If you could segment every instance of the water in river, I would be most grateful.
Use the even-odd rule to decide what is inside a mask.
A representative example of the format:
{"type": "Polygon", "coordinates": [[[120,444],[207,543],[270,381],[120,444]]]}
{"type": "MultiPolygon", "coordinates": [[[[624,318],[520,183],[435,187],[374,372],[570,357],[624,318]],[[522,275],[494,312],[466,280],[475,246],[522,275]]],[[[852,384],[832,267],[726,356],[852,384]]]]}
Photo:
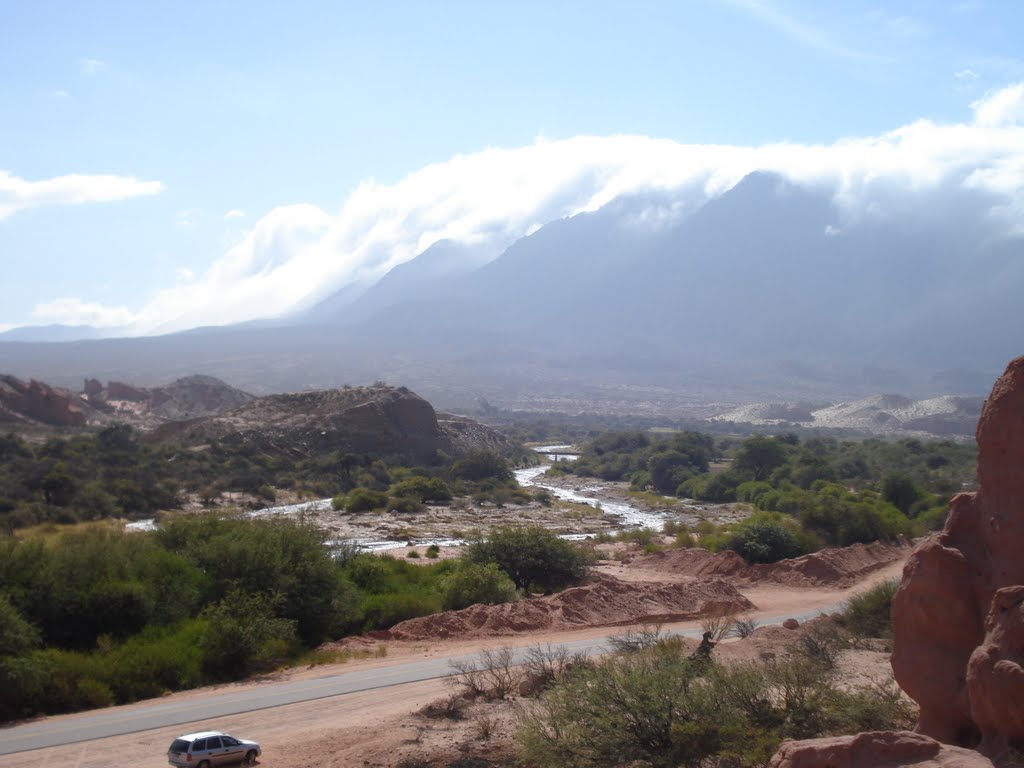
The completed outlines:
{"type": "Polygon", "coordinates": [[[614,502],[587,495],[586,492],[599,492],[603,489],[600,483],[580,489],[582,493],[544,482],[544,474],[549,466],[543,465],[515,471],[515,477],[521,486],[543,488],[559,499],[599,507],[605,514],[618,518],[622,528],[651,528],[660,531],[664,523],[670,519],[676,519],[677,515],[670,515],[654,510],[644,510],[632,505],[621,502],[614,502]]]}

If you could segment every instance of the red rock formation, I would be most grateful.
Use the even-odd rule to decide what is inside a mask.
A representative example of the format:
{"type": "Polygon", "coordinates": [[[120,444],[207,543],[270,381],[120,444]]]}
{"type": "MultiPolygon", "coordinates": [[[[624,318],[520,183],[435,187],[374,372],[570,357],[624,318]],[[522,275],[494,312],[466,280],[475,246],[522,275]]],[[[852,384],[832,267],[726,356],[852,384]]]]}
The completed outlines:
{"type": "Polygon", "coordinates": [[[12,414],[47,424],[61,426],[78,426],[86,423],[86,414],[76,396],[67,390],[51,387],[45,383],[33,380],[27,383],[9,375],[2,375],[0,379],[0,405],[12,414]]]}
{"type": "Polygon", "coordinates": [[[1000,589],[993,599],[987,620],[985,642],[972,652],[967,671],[967,686],[972,716],[983,736],[979,750],[996,757],[1009,748],[1024,744],[1024,618],[1024,585],[1000,589]]]}
{"type": "Polygon", "coordinates": [[[1020,691],[1018,662],[1024,646],[1019,624],[1005,623],[998,616],[1007,600],[1015,599],[1016,591],[996,593],[1003,588],[1024,585],[1024,356],[1011,362],[994,387],[984,407],[977,430],[979,492],[955,497],[943,531],[926,539],[915,550],[905,567],[902,583],[893,601],[894,651],[891,664],[898,684],[921,705],[917,731],[947,743],[970,747],[980,743],[987,753],[1009,739],[1021,739],[1021,692],[1007,700],[1008,692],[1020,691]],[[1003,702],[1016,701],[1015,706],[996,707],[981,701],[990,695],[1003,702]],[[973,670],[968,684],[968,660],[973,670]]]}
{"type": "Polygon", "coordinates": [[[103,389],[101,382],[97,379],[93,378],[86,378],[84,381],[83,392],[87,398],[92,399],[99,395],[103,389]]]}
{"type": "Polygon", "coordinates": [[[983,768],[993,768],[992,762],[977,752],[943,744],[924,735],[904,731],[870,732],[854,735],[784,742],[769,764],[769,768],[983,768]]]}
{"type": "Polygon", "coordinates": [[[106,388],[106,400],[120,400],[138,402],[144,402],[149,400],[150,394],[147,388],[137,387],[121,382],[109,381],[106,388]]]}

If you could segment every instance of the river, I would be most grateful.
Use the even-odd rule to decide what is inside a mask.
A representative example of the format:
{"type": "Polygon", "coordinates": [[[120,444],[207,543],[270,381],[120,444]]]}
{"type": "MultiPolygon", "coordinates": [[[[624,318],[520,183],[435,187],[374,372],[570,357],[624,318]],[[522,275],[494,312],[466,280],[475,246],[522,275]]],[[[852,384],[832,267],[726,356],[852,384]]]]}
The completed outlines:
{"type": "MultiPolygon", "coordinates": [[[[550,465],[546,463],[538,466],[515,470],[514,477],[521,486],[545,489],[557,499],[597,507],[606,515],[616,518],[620,529],[649,528],[660,531],[667,520],[680,520],[678,511],[670,514],[656,510],[643,509],[624,502],[598,498],[587,493],[599,493],[607,489],[599,481],[576,490],[560,487],[552,482],[545,482],[544,475],[550,465]]],[[[331,499],[327,498],[292,504],[264,508],[247,513],[251,517],[265,517],[281,515],[300,515],[305,512],[319,512],[331,509],[331,499]]],[[[371,539],[351,539],[346,541],[366,551],[377,551],[408,546],[409,542],[401,540],[371,539]]],[[[575,460],[577,456],[569,445],[538,446],[535,450],[555,459],[575,460]]],[[[456,546],[462,544],[464,539],[416,539],[415,545],[456,546]]],[[[126,528],[138,530],[153,530],[156,526],[154,520],[142,520],[127,524],[126,528]]],[[[587,538],[589,534],[568,534],[564,538],[577,540],[587,538]]]]}

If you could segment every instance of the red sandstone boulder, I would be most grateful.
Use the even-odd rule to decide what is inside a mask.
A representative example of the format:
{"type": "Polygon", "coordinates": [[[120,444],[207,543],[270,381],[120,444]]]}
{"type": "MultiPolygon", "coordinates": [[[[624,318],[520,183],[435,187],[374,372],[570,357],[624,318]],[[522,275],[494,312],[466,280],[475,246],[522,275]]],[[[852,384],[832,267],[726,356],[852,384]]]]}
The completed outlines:
{"type": "MultiPolygon", "coordinates": [[[[985,618],[999,589],[1024,584],[1024,357],[1013,360],[995,385],[985,405],[977,428],[979,492],[955,497],[943,531],[926,539],[914,550],[904,570],[902,583],[894,598],[892,611],[894,640],[892,667],[898,684],[921,706],[917,731],[947,743],[968,746],[996,744],[1018,730],[1019,714],[1001,715],[982,703],[982,696],[1018,689],[1012,681],[1021,668],[1012,666],[1013,645],[1020,636],[1006,625],[993,625],[986,640],[985,618]],[[983,641],[987,649],[977,657],[974,681],[979,693],[968,695],[968,662],[983,641]]],[[[1018,694],[1014,709],[1019,710],[1022,699],[1018,694]]]]}
{"type": "Polygon", "coordinates": [[[994,757],[1000,755],[1009,747],[1024,744],[1024,624],[1024,585],[1000,589],[993,598],[986,624],[986,636],[983,644],[973,651],[967,669],[967,686],[972,716],[983,736],[981,751],[994,757]]]}
{"type": "Polygon", "coordinates": [[[785,741],[768,764],[770,768],[923,768],[993,768],[992,762],[977,752],[943,744],[924,735],[905,731],[863,733],[851,736],[830,737],[800,741],[785,741]]]}

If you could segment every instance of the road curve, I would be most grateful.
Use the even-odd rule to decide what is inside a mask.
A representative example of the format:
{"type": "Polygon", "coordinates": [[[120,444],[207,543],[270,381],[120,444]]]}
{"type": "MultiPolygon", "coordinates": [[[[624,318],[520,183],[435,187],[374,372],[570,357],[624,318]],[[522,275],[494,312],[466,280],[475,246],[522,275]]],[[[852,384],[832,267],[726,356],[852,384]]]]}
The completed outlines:
{"type": "MultiPolygon", "coordinates": [[[[228,693],[212,693],[206,696],[180,701],[153,700],[124,707],[113,707],[68,717],[44,719],[0,729],[0,755],[4,755],[121,735],[264,709],[449,676],[453,673],[452,664],[476,660],[477,654],[445,656],[423,661],[401,662],[393,665],[363,670],[354,670],[310,680],[270,683],[228,693]]],[[[609,651],[611,638],[624,633],[624,628],[602,637],[572,641],[556,644],[572,652],[585,652],[596,655],[609,651]]],[[[826,612],[834,611],[839,606],[831,605],[810,610],[802,614],[758,618],[759,625],[779,624],[789,617],[804,621],[826,612]]],[[[701,630],[698,625],[673,631],[667,634],[699,638],[701,630]]],[[[523,643],[516,651],[518,660],[522,660],[531,645],[528,638],[515,638],[515,642],[523,643]]]]}

